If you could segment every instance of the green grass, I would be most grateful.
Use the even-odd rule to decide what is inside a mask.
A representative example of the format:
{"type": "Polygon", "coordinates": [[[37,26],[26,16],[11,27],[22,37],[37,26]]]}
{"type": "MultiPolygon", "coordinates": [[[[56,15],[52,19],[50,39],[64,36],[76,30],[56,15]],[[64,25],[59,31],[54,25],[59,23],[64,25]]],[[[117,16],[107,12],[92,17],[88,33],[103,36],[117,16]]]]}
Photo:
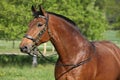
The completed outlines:
{"type": "Polygon", "coordinates": [[[13,46],[13,41],[0,40],[0,53],[4,54],[5,53],[20,53],[19,47],[20,41],[15,41],[14,49],[13,46]]]}
{"type": "Polygon", "coordinates": [[[120,41],[120,37],[117,36],[118,31],[109,30],[104,33],[104,37],[106,40],[115,41],[120,41]]]}
{"type": "MultiPolygon", "coordinates": [[[[19,49],[19,45],[21,41],[15,41],[14,49],[13,46],[13,41],[0,40],[0,53],[4,54],[5,53],[21,53],[19,49]]],[[[47,42],[47,51],[52,51],[53,46],[52,45],[50,42],[47,42]]],[[[44,45],[43,44],[39,46],[39,48],[42,52],[44,49],[44,45]]]]}
{"type": "Polygon", "coordinates": [[[104,40],[107,40],[112,42],[116,44],[116,45],[120,47],[120,37],[117,36],[118,32],[118,31],[109,30],[105,32],[104,35],[104,40]]]}
{"type": "Polygon", "coordinates": [[[38,67],[34,68],[30,66],[22,66],[24,67],[16,66],[10,66],[0,67],[0,80],[54,80],[54,66],[49,64],[45,65],[38,65],[38,67]]]}
{"type": "Polygon", "coordinates": [[[27,55],[10,55],[6,54],[8,55],[3,54],[5,55],[0,55],[0,80],[54,80],[54,65],[51,63],[55,63],[57,58],[57,55],[47,56],[46,58],[50,60],[50,62],[41,57],[42,58],[38,58],[38,66],[36,67],[32,67],[32,57],[27,55]]]}

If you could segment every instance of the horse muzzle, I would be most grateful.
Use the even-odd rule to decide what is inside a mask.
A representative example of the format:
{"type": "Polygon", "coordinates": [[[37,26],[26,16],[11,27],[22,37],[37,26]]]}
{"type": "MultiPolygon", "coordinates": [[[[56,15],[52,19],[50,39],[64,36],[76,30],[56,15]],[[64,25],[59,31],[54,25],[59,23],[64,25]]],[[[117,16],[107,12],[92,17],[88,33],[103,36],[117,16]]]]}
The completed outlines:
{"type": "Polygon", "coordinates": [[[30,47],[26,46],[22,46],[24,47],[20,47],[20,51],[24,53],[30,53],[31,51],[30,47]]]}

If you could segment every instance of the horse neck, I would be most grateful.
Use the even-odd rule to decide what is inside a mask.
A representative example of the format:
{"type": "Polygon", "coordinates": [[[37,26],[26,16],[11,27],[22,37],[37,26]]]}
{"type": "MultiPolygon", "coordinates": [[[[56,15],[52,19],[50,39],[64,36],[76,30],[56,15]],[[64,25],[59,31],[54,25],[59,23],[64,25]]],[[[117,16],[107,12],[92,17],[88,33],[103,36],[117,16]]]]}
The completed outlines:
{"type": "Polygon", "coordinates": [[[91,54],[89,54],[91,46],[88,40],[86,39],[80,34],[79,29],[72,24],[68,22],[61,18],[55,16],[51,16],[49,22],[50,20],[51,29],[50,28],[52,36],[52,37],[51,41],[54,46],[55,47],[61,61],[62,62],[65,64],[74,64],[78,63],[78,61],[82,60],[89,56],[91,54]]]}

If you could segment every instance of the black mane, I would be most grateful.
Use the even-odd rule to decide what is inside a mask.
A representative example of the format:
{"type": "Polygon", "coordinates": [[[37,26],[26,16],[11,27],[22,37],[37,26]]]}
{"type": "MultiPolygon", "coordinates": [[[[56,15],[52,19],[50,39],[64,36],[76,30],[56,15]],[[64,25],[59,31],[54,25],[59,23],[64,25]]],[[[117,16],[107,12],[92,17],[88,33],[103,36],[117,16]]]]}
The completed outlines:
{"type": "MultiPolygon", "coordinates": [[[[62,15],[51,12],[47,12],[47,13],[60,17],[64,19],[68,22],[76,26],[75,22],[74,22],[68,18],[62,15]]],[[[40,11],[38,11],[33,14],[34,18],[38,18],[40,14],[41,15],[42,15],[40,11]]]]}
{"type": "Polygon", "coordinates": [[[70,23],[76,26],[76,23],[71,20],[68,18],[62,15],[51,12],[47,12],[47,13],[52,14],[56,16],[60,17],[64,19],[70,23]]]}

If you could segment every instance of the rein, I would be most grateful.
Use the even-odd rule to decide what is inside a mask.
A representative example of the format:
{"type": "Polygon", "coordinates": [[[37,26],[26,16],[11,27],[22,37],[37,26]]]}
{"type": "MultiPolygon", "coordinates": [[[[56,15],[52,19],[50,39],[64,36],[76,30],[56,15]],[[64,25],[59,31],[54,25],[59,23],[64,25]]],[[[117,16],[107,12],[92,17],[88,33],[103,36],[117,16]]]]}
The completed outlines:
{"type": "MultiPolygon", "coordinates": [[[[86,59],[76,64],[57,64],[57,66],[62,66],[66,67],[67,66],[71,66],[71,68],[70,68],[66,71],[61,74],[56,80],[57,80],[63,76],[65,74],[73,69],[85,64],[85,63],[89,62],[92,58],[92,56],[91,56],[86,59]]],[[[92,47],[93,46],[94,53],[96,53],[95,47],[93,43],[91,42],[92,47]]]]}
{"type": "MultiPolygon", "coordinates": [[[[90,61],[92,57],[91,56],[84,60],[76,64],[57,64],[56,62],[56,64],[49,59],[45,57],[41,51],[36,47],[32,49],[34,50],[32,51],[33,53],[32,54],[28,53],[29,55],[33,57],[33,56],[37,56],[38,58],[42,58],[40,57],[41,54],[42,57],[43,58],[54,65],[59,66],[70,67],[72,68],[70,68],[66,71],[61,74],[56,80],[57,80],[63,76],[65,74],[73,69],[85,64],[86,63],[90,61]],[[39,54],[40,54],[40,55],[39,55],[39,54]]],[[[94,46],[93,45],[93,47],[94,47],[94,46]]]]}
{"type": "Polygon", "coordinates": [[[30,54],[29,52],[28,55],[30,55],[32,58],[35,54],[38,58],[41,58],[42,55],[42,59],[43,58],[54,65],[56,63],[53,62],[45,56],[44,57],[43,53],[36,47],[34,48],[33,49],[30,54]],[[41,56],[40,57],[40,55],[41,55],[41,56]]]}

